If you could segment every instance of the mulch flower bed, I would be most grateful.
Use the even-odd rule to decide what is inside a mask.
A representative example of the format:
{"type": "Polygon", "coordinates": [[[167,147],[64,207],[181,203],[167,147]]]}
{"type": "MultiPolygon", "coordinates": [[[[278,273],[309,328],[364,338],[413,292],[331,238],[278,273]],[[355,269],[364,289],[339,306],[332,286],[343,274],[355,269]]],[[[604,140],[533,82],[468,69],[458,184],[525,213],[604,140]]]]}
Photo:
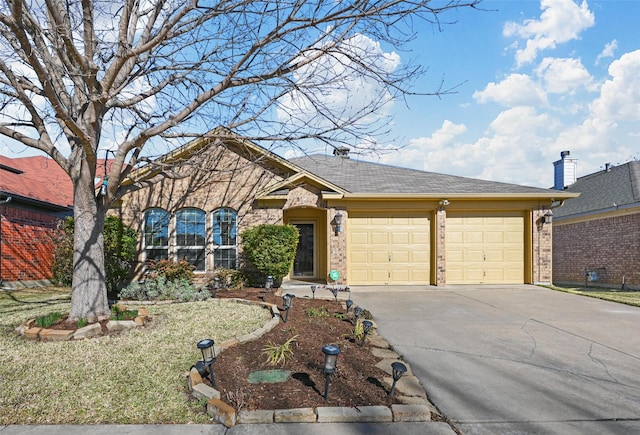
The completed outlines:
{"type": "MultiPolygon", "coordinates": [[[[259,339],[229,348],[220,353],[214,365],[216,383],[222,399],[239,410],[280,409],[331,406],[351,407],[381,405],[387,406],[398,402],[388,395],[388,386],[383,384],[383,378],[390,375],[375,366],[381,360],[372,355],[369,342],[361,347],[361,341],[354,339],[351,313],[347,314],[342,301],[301,298],[295,298],[286,323],[282,322],[259,339]],[[324,400],[325,376],[322,370],[324,363],[322,347],[330,344],[340,348],[336,373],[330,376],[328,400],[324,400]],[[281,345],[292,338],[292,354],[283,364],[271,365],[267,362],[268,356],[265,352],[265,345],[281,345]],[[283,370],[289,373],[285,382],[250,382],[260,371],[283,370]]],[[[222,298],[227,297],[263,301],[264,289],[219,290],[215,297],[222,298]]],[[[265,301],[278,306],[284,318],[283,299],[270,292],[265,301]]]]}

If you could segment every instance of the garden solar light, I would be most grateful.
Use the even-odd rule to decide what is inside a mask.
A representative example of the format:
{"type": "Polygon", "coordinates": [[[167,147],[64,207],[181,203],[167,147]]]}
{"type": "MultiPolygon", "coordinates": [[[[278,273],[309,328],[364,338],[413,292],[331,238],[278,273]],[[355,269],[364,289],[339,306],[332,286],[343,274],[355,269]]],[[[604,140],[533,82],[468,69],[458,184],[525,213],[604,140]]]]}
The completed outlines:
{"type": "Polygon", "coordinates": [[[392,368],[392,372],[393,382],[390,393],[390,396],[393,396],[395,392],[396,383],[404,374],[407,370],[406,366],[402,363],[395,361],[397,362],[395,362],[391,364],[392,368]]]}
{"type": "Polygon", "coordinates": [[[337,302],[338,289],[336,288],[334,288],[330,291],[332,291],[335,301],[337,302]]]}
{"type": "Polygon", "coordinates": [[[361,347],[364,346],[366,339],[366,338],[370,331],[373,324],[371,321],[367,320],[366,320],[362,322],[363,328],[363,336],[361,344],[361,347]]]}
{"type": "Polygon", "coordinates": [[[326,375],[325,384],[324,399],[327,400],[328,399],[328,395],[330,380],[330,375],[336,372],[337,360],[340,350],[337,346],[331,345],[327,345],[322,348],[322,352],[324,353],[324,364],[323,371],[326,375]]]}
{"type": "Polygon", "coordinates": [[[311,288],[313,299],[315,299],[315,292],[317,287],[316,285],[312,285],[310,286],[311,288]]]}
{"type": "Polygon", "coordinates": [[[214,283],[213,285],[215,290],[219,289],[220,287],[220,279],[219,277],[215,277],[214,279],[214,283]]]}
{"type": "Polygon", "coordinates": [[[212,386],[215,387],[215,381],[213,369],[213,365],[216,360],[215,349],[214,345],[215,343],[213,339],[204,339],[197,342],[197,347],[201,350],[203,359],[196,364],[196,368],[201,376],[206,376],[208,373],[212,386]]]}
{"type": "Polygon", "coordinates": [[[358,321],[360,316],[361,316],[363,309],[360,307],[355,307],[354,312],[355,316],[354,320],[354,324],[357,324],[358,321]]]}
{"type": "Polygon", "coordinates": [[[351,299],[347,299],[349,300],[346,300],[346,305],[347,311],[348,313],[350,309],[353,304],[353,301],[351,299]]]}
{"type": "Polygon", "coordinates": [[[283,305],[286,311],[285,312],[285,318],[282,320],[286,323],[288,319],[289,309],[291,308],[295,295],[290,294],[286,294],[284,295],[283,296],[283,305]]]}

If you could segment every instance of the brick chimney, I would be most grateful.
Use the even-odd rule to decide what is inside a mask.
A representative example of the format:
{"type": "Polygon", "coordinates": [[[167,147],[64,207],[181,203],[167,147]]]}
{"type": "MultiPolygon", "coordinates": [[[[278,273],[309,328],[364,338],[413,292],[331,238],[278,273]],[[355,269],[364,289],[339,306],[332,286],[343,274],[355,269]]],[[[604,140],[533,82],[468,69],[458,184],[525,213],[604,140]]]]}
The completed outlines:
{"type": "Polygon", "coordinates": [[[577,178],[577,159],[569,157],[571,152],[563,150],[560,154],[561,158],[560,160],[553,162],[554,168],[554,190],[563,190],[574,183],[577,178]]]}

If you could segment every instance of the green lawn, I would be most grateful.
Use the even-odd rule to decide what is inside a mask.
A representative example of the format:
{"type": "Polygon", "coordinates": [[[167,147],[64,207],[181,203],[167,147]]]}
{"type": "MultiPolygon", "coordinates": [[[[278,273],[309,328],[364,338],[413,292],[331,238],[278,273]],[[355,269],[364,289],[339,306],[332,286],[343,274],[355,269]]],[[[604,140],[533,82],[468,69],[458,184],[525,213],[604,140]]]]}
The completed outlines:
{"type": "Polygon", "coordinates": [[[578,287],[568,287],[546,286],[552,289],[585,296],[621,303],[634,306],[640,306],[640,291],[621,291],[613,289],[601,289],[578,287]]]}
{"type": "Polygon", "coordinates": [[[87,424],[110,423],[130,424],[173,423],[202,423],[209,422],[203,403],[192,400],[188,393],[184,374],[201,356],[195,344],[202,338],[213,338],[218,344],[262,327],[269,319],[271,314],[264,308],[215,299],[211,301],[149,306],[149,312],[153,319],[150,325],[117,335],[77,341],[57,342],[28,341],[14,332],[15,328],[28,319],[56,311],[69,312],[70,292],[68,288],[39,288],[0,292],[0,425],[15,424],[87,424]]]}

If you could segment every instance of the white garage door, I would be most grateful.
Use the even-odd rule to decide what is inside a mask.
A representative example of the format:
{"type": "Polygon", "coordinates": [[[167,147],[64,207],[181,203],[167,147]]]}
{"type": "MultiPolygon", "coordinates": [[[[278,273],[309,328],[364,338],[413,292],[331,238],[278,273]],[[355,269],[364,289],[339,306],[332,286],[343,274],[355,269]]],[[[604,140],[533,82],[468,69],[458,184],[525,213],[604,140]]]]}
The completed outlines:
{"type": "Polygon", "coordinates": [[[430,219],[426,213],[410,212],[392,212],[380,213],[350,212],[348,222],[348,242],[347,256],[349,285],[385,285],[430,284],[430,219]]]}
{"type": "Polygon", "coordinates": [[[496,284],[520,284],[524,282],[524,215],[520,212],[464,213],[455,213],[447,213],[446,226],[446,284],[475,284],[479,283],[496,284]]]}

